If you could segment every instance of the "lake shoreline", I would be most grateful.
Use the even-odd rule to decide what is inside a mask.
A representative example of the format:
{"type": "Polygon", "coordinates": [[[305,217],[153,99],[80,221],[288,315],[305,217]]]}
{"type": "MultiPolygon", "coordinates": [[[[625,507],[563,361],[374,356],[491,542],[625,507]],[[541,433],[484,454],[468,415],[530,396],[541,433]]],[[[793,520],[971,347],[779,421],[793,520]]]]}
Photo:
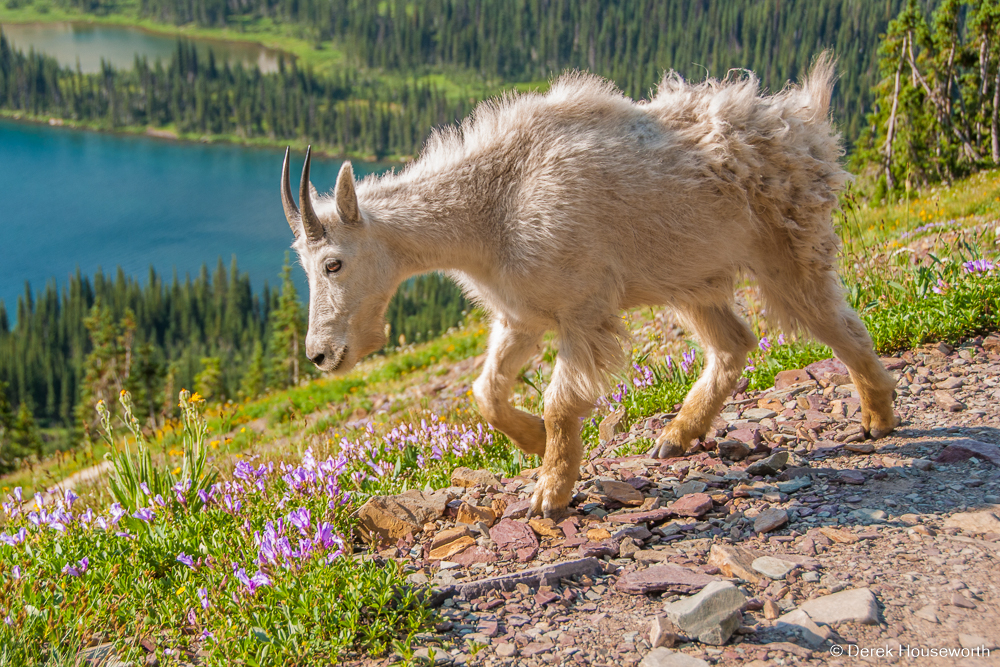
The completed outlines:
{"type": "Polygon", "coordinates": [[[313,155],[333,160],[351,160],[387,166],[404,165],[412,160],[414,156],[401,156],[391,155],[380,158],[374,155],[337,152],[321,145],[300,141],[261,138],[247,139],[233,135],[199,135],[191,133],[180,133],[171,128],[157,128],[149,126],[125,126],[117,128],[108,128],[96,123],[67,119],[49,115],[38,115],[4,109],[0,109],[0,119],[21,123],[112,135],[142,137],[183,144],[221,144],[262,149],[281,149],[289,147],[294,151],[303,152],[310,146],[313,155]]]}

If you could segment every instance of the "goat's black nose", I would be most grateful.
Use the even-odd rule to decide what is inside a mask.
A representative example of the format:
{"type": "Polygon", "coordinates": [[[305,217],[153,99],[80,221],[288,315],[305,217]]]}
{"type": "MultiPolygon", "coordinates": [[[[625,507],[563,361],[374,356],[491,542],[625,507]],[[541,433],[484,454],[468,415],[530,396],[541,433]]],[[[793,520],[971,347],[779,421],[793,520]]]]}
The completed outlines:
{"type": "Polygon", "coordinates": [[[316,366],[320,366],[325,359],[325,354],[320,353],[310,359],[316,366]]]}

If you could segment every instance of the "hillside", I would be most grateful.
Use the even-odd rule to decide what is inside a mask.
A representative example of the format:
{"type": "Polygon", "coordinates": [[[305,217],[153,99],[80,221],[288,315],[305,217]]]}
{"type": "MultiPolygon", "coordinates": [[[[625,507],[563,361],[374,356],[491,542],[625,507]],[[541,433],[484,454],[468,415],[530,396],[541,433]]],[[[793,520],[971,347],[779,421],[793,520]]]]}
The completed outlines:
{"type": "MultiPolygon", "coordinates": [[[[518,664],[554,658],[580,664],[635,664],[685,653],[691,664],[756,665],[810,658],[826,663],[835,647],[920,644],[928,637],[960,653],[994,646],[998,525],[1000,346],[1000,317],[1000,172],[993,171],[883,208],[848,207],[841,224],[848,290],[899,383],[895,408],[904,422],[891,437],[872,444],[859,431],[856,389],[825,348],[768,330],[750,285],[740,289],[737,303],[762,336],[739,388],[697,453],[686,459],[652,460],[643,454],[700,369],[700,351],[675,322],[647,309],[630,312],[634,364],[583,428],[588,455],[569,516],[560,523],[522,520],[538,462],[514,452],[503,436],[483,425],[469,397],[487,332],[478,315],[440,338],[370,359],[343,378],[321,378],[200,417],[205,400],[184,390],[180,396],[183,420],[155,433],[143,433],[128,393],[122,397],[126,429],[114,425],[101,403],[115,474],[111,487],[102,473],[69,489],[30,498],[30,491],[74,469],[66,460],[1,480],[5,506],[0,523],[0,614],[0,665],[115,654],[126,660],[153,655],[162,664],[308,664],[333,661],[362,665],[417,663],[432,652],[456,664],[518,664]],[[675,604],[697,605],[710,593],[727,599],[726,616],[692,623],[675,604]]],[[[536,412],[554,351],[549,346],[529,363],[514,403],[536,412]]]]}

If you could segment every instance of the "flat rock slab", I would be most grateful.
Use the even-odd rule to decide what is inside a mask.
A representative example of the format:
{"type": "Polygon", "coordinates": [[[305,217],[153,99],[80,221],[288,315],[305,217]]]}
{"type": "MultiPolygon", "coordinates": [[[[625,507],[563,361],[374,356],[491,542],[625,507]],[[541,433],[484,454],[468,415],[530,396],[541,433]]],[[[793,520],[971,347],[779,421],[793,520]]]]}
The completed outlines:
{"type": "Polygon", "coordinates": [[[675,651],[662,647],[658,647],[647,653],[639,664],[639,667],[709,667],[709,663],[704,660],[679,651],[675,651]]]}
{"type": "Polygon", "coordinates": [[[804,370],[813,378],[818,381],[828,382],[841,379],[840,376],[849,376],[849,372],[846,366],[838,359],[834,358],[830,358],[807,365],[804,370]]]}
{"type": "Polygon", "coordinates": [[[609,515],[605,518],[608,522],[617,523],[633,524],[646,523],[654,523],[662,521],[670,517],[672,514],[671,510],[667,508],[658,509],[641,512],[631,512],[609,515]]]}
{"type": "Polygon", "coordinates": [[[788,452],[778,452],[764,459],[751,464],[746,469],[746,473],[751,476],[772,476],[777,474],[787,463],[789,456],[788,452]]]}
{"type": "Polygon", "coordinates": [[[741,610],[746,602],[746,598],[735,585],[727,581],[715,581],[704,587],[700,593],[685,599],[665,605],[664,614],[685,633],[703,643],[714,645],[724,645],[741,623],[741,610]]]}
{"type": "Polygon", "coordinates": [[[427,522],[436,520],[444,515],[449,500],[446,494],[426,494],[416,489],[398,495],[390,496],[375,496],[363,505],[358,514],[361,531],[382,539],[397,539],[411,533],[419,533],[427,522]]]}
{"type": "Polygon", "coordinates": [[[468,601],[481,597],[491,591],[509,592],[514,590],[518,584],[522,583],[532,588],[536,588],[543,584],[554,585],[562,578],[578,575],[594,576],[604,572],[601,561],[593,558],[583,558],[488,578],[456,585],[446,592],[449,596],[454,595],[460,599],[468,601]]]}
{"type": "Polygon", "coordinates": [[[509,550],[515,552],[519,560],[525,562],[536,555],[539,545],[539,541],[533,530],[527,524],[507,518],[501,521],[490,529],[490,536],[500,551],[509,550]]]}
{"type": "Polygon", "coordinates": [[[741,579],[748,582],[756,583],[760,578],[759,573],[753,569],[752,564],[760,555],[744,547],[719,544],[713,544],[709,554],[708,564],[719,568],[726,577],[741,579]]]}
{"type": "Polygon", "coordinates": [[[688,594],[696,592],[718,579],[709,575],[674,564],[665,564],[652,566],[648,568],[627,573],[619,577],[615,587],[620,591],[631,594],[643,594],[663,592],[682,594],[688,594]]]}
{"type": "Polygon", "coordinates": [[[451,481],[452,485],[466,488],[480,486],[501,486],[500,480],[494,474],[487,470],[473,470],[466,467],[458,467],[453,472],[451,476],[451,481]]]}
{"type": "Polygon", "coordinates": [[[471,546],[459,553],[450,557],[450,561],[461,565],[467,567],[477,563],[482,563],[489,564],[497,562],[498,558],[497,555],[488,549],[480,546],[471,546]]]}
{"type": "Polygon", "coordinates": [[[974,457],[980,460],[988,462],[995,466],[1000,467],[1000,446],[971,439],[961,439],[952,442],[942,450],[935,460],[940,463],[952,463],[967,460],[974,457]]]}
{"type": "Polygon", "coordinates": [[[879,611],[878,602],[873,592],[867,588],[852,589],[806,601],[799,608],[817,623],[832,624],[848,622],[866,624],[877,624],[879,611]]]}
{"type": "Polygon", "coordinates": [[[796,568],[799,564],[770,556],[763,556],[754,560],[751,567],[757,572],[773,580],[783,580],[787,574],[796,568]]]}
{"type": "Polygon", "coordinates": [[[709,495],[702,493],[692,493],[683,496],[669,505],[670,512],[679,516],[692,517],[701,517],[713,508],[713,501],[709,495]]]}
{"type": "Polygon", "coordinates": [[[802,609],[797,609],[777,619],[775,626],[778,630],[786,630],[792,629],[813,648],[818,648],[833,635],[828,627],[819,625],[802,609]]]}
{"type": "Polygon", "coordinates": [[[966,533],[973,534],[1000,533],[1000,518],[996,515],[1000,514],[1000,511],[981,511],[955,514],[945,519],[944,528],[957,528],[966,533]]]}
{"type": "Polygon", "coordinates": [[[768,508],[759,514],[754,521],[754,530],[758,533],[765,533],[779,528],[788,522],[788,517],[787,513],[784,509],[772,508],[768,508]]]}
{"type": "Polygon", "coordinates": [[[605,480],[600,482],[600,486],[603,493],[613,500],[623,505],[634,506],[638,506],[643,503],[644,497],[642,493],[629,484],[617,481],[605,480]]]}

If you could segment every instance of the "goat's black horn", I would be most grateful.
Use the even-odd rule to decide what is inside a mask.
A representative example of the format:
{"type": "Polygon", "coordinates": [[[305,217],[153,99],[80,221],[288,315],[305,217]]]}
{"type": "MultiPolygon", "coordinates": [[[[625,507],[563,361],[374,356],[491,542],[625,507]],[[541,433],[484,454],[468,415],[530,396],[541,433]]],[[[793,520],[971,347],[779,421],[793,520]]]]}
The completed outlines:
{"type": "Polygon", "coordinates": [[[284,211],[287,220],[296,238],[298,238],[300,232],[301,216],[293,198],[292,191],[290,184],[290,147],[286,147],[282,171],[281,198],[284,211]]]}
{"type": "Polygon", "coordinates": [[[309,178],[311,155],[311,146],[307,147],[300,186],[300,196],[301,219],[308,239],[312,241],[317,241],[323,238],[324,232],[322,225],[312,205],[312,188],[309,178]]]}

